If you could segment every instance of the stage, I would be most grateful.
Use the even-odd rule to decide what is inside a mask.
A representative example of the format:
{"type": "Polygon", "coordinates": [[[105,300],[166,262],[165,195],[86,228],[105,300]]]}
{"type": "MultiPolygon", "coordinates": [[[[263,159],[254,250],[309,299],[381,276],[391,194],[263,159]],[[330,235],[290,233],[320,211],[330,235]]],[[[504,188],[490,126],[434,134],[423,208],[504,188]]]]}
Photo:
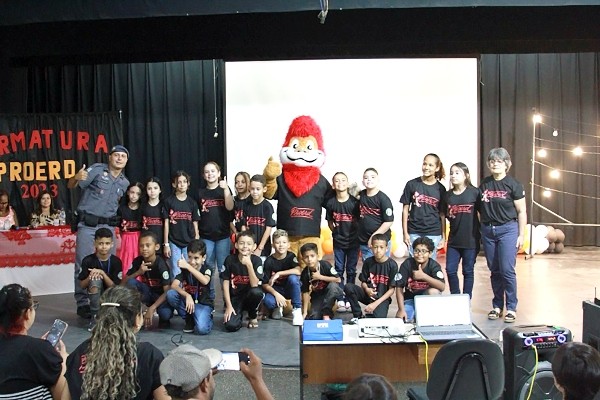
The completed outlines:
{"type": "MultiPolygon", "coordinates": [[[[488,270],[482,253],[477,259],[472,309],[473,322],[491,339],[499,342],[502,329],[508,326],[548,324],[565,327],[571,330],[574,341],[582,341],[582,301],[593,299],[595,286],[600,286],[600,249],[595,247],[572,248],[568,246],[562,254],[542,254],[526,260],[524,255],[518,255],[517,265],[519,301],[516,324],[505,324],[503,320],[489,321],[486,316],[491,307],[491,290],[488,270]]],[[[300,399],[299,352],[299,329],[292,326],[290,318],[262,321],[257,329],[244,328],[234,333],[225,332],[222,327],[223,307],[219,290],[215,312],[215,326],[210,335],[202,336],[182,333],[184,321],[176,315],[172,320],[171,329],[142,331],[138,335],[139,340],[151,342],[165,353],[175,347],[174,342],[188,342],[200,348],[212,347],[225,351],[237,351],[242,347],[251,347],[263,360],[266,381],[276,399],[300,399]]],[[[69,352],[89,336],[87,325],[88,321],[77,317],[72,293],[36,296],[40,303],[35,323],[29,333],[34,336],[41,336],[57,317],[66,321],[70,324],[64,340],[69,352]]],[[[215,399],[227,400],[244,399],[252,396],[239,372],[225,372],[217,375],[217,392],[215,399]]],[[[306,399],[320,399],[319,394],[323,387],[319,385],[308,385],[304,389],[306,399]]],[[[406,384],[399,384],[400,399],[404,399],[406,384]]],[[[346,321],[352,317],[350,313],[342,313],[335,316],[346,321]]],[[[394,299],[388,316],[393,316],[397,309],[394,299]]],[[[443,266],[445,261],[443,255],[439,261],[443,266]]]]}

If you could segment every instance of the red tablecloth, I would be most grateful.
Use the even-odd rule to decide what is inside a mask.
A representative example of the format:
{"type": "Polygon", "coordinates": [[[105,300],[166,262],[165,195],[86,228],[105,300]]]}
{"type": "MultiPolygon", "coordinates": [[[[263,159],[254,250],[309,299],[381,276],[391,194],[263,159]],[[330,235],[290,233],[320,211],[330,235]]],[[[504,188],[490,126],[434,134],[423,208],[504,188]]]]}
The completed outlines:
{"type": "Polygon", "coordinates": [[[27,267],[73,263],[75,260],[75,247],[76,235],[72,234],[69,226],[49,226],[41,228],[12,230],[0,232],[0,267],[27,267]]]}

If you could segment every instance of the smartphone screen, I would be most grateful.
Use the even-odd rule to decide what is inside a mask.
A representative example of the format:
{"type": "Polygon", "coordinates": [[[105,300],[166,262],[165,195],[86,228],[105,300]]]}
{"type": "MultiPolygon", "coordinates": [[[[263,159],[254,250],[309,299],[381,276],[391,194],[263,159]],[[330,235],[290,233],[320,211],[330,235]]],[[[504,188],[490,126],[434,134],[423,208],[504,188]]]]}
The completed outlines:
{"type": "Polygon", "coordinates": [[[223,359],[221,363],[217,367],[217,369],[222,370],[240,370],[240,362],[248,363],[249,359],[247,354],[242,352],[223,352],[223,359]]]}
{"type": "Polygon", "coordinates": [[[53,347],[56,347],[59,342],[63,336],[68,326],[66,322],[59,319],[56,319],[53,324],[47,336],[46,335],[46,340],[51,343],[53,347]]]}

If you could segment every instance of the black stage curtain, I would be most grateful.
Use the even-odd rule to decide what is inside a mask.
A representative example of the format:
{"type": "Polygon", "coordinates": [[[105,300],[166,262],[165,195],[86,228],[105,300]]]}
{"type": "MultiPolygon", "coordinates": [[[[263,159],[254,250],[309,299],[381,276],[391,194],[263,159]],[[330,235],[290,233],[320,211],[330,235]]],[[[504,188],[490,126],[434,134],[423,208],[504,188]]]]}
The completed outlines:
{"type": "MultiPolygon", "coordinates": [[[[482,176],[488,173],[485,161],[489,150],[494,147],[503,146],[510,152],[513,162],[513,167],[510,173],[525,185],[528,213],[532,212],[529,205],[533,128],[532,116],[534,107],[543,117],[543,123],[536,128],[536,148],[543,147],[548,149],[546,158],[535,158],[547,166],[535,165],[535,201],[574,223],[600,224],[600,191],[598,185],[600,173],[600,140],[599,109],[600,53],[595,53],[566,54],[481,55],[481,122],[480,161],[482,176]],[[558,180],[549,178],[549,172],[553,168],[564,170],[558,180]],[[577,145],[583,146],[584,154],[580,157],[574,156],[570,150],[577,145]],[[549,198],[542,197],[543,188],[558,190],[549,198]],[[553,136],[554,129],[558,131],[558,136],[553,136]]],[[[535,224],[552,225],[563,230],[566,235],[565,244],[580,246],[600,246],[600,229],[592,227],[560,227],[551,223],[561,221],[550,213],[534,205],[533,216],[535,224]]]]}
{"type": "Polygon", "coordinates": [[[66,113],[116,111],[122,111],[125,144],[131,154],[126,173],[131,182],[145,182],[148,177],[155,176],[161,178],[164,196],[171,193],[170,176],[176,170],[185,170],[193,176],[190,194],[194,195],[202,180],[201,167],[208,161],[216,161],[226,172],[225,157],[223,110],[224,84],[224,62],[216,60],[198,61],[97,65],[29,67],[28,75],[27,111],[33,113],[66,113]]]}

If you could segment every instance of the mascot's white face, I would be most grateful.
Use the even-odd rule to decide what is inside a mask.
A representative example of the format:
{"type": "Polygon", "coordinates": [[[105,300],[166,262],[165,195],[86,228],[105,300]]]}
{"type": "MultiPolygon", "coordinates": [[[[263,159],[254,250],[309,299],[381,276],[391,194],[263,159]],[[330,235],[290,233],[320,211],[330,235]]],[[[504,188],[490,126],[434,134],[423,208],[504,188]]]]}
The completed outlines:
{"type": "Polygon", "coordinates": [[[325,153],[318,148],[317,140],[313,136],[301,137],[291,137],[287,145],[283,146],[280,152],[280,160],[283,165],[290,164],[300,167],[314,167],[321,168],[325,161],[325,153]]]}

